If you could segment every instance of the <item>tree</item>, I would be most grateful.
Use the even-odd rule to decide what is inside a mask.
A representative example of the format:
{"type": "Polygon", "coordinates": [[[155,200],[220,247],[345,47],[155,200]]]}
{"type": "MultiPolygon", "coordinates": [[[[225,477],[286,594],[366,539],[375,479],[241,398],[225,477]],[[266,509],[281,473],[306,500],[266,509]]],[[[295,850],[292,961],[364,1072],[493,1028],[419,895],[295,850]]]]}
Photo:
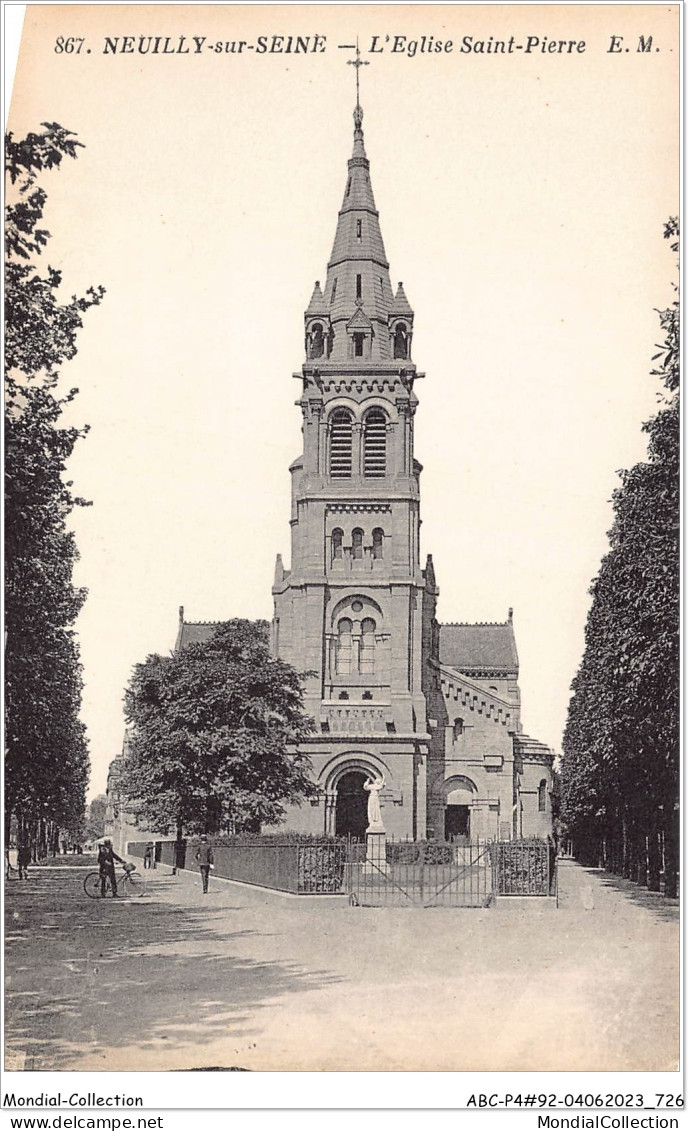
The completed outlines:
{"type": "Polygon", "coordinates": [[[166,832],[173,828],[192,832],[241,831],[278,823],[284,814],[284,802],[297,802],[313,793],[307,758],[295,748],[314,727],[303,711],[302,689],[295,669],[269,655],[267,623],[232,620],[219,625],[210,641],[191,645],[167,657],[153,655],[136,667],[125,695],[125,715],[132,729],[130,750],[123,770],[123,789],[138,817],[144,819],[154,831],[166,832]]]}
{"type": "MultiPolygon", "coordinates": [[[[591,590],[593,598],[586,628],[585,654],[572,688],[573,692],[563,744],[562,787],[565,817],[586,857],[598,857],[615,869],[654,888],[659,889],[660,849],[664,849],[665,892],[675,895],[677,859],[677,811],[679,763],[679,513],[680,491],[679,312],[678,297],[668,309],[659,312],[664,340],[653,360],[660,362],[652,375],[660,377],[665,388],[659,412],[642,427],[649,437],[647,459],[621,474],[621,485],[613,495],[614,523],[609,534],[610,547],[591,590]]],[[[664,229],[674,252],[678,252],[678,222],[672,219],[664,229]]]]}
{"type": "Polygon", "coordinates": [[[79,553],[67,524],[72,509],[85,501],[71,494],[71,483],[65,479],[66,462],[86,428],[65,427],[60,418],[79,390],[59,392],[60,367],[77,353],[76,339],[85,311],[102,300],[103,288],[90,288],[85,296],[62,303],[58,297],[62,274],[50,267],[42,275],[34,263],[48,244],[49,232],[40,227],[47,194],[36,182],[38,174],[58,167],[65,156],[75,158],[80,144],[71,133],[55,123],[43,123],[43,132],[16,141],[10,132],[5,139],[6,173],[10,183],[6,211],[5,341],[6,349],[5,427],[6,799],[6,819],[16,816],[20,836],[40,852],[56,850],[60,827],[71,828],[83,813],[89,763],[85,732],[78,718],[82,685],[78,648],[72,627],[87,593],[73,585],[73,567],[79,553]]]}
{"type": "Polygon", "coordinates": [[[104,795],[99,795],[90,802],[86,819],[86,831],[89,839],[94,840],[103,837],[105,830],[105,818],[107,807],[107,797],[104,795]]]}

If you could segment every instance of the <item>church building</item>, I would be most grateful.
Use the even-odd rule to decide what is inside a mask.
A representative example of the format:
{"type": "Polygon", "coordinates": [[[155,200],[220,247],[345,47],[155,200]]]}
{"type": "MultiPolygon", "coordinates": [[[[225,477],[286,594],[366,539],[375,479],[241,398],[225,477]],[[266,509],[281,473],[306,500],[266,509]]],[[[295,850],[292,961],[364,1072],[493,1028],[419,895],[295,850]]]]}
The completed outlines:
{"type": "MultiPolygon", "coordinates": [[[[354,112],[354,140],[325,283],[316,282],[305,315],[305,360],[300,371],[303,451],[290,466],[292,485],[290,569],[277,557],[273,589],[272,653],[304,673],[305,710],[315,719],[316,730],[304,744],[318,789],[317,797],[288,809],[285,828],[309,833],[364,836],[367,823],[367,782],[384,777],[380,810],[387,833],[396,837],[454,839],[544,837],[551,831],[552,751],[523,734],[520,717],[519,668],[511,609],[503,623],[441,624],[435,619],[439,592],[431,555],[420,568],[420,464],[413,453],[417,371],[412,352],[414,313],[401,283],[393,290],[374,197],[362,126],[363,113],[358,103],[354,112]]],[[[212,626],[185,622],[181,613],[177,646],[206,637],[212,626]]]]}

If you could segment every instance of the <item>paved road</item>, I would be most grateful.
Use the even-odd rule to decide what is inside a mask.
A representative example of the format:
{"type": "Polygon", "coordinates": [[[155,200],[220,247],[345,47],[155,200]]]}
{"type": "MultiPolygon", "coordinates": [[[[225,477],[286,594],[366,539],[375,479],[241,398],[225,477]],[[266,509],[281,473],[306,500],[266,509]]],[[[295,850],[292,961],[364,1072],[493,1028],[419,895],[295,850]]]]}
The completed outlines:
{"type": "Polygon", "coordinates": [[[495,909],[373,909],[348,907],[344,901],[286,897],[215,880],[210,895],[202,896],[197,876],[153,873],[147,895],[141,900],[89,901],[83,894],[81,870],[35,869],[28,882],[10,881],[7,886],[6,1001],[7,1067],[46,1070],[146,1070],[225,1067],[256,1069],[449,1069],[576,1070],[674,1069],[678,1045],[678,909],[661,898],[566,861],[560,869],[561,907],[556,911],[551,900],[499,901],[495,909]]]}

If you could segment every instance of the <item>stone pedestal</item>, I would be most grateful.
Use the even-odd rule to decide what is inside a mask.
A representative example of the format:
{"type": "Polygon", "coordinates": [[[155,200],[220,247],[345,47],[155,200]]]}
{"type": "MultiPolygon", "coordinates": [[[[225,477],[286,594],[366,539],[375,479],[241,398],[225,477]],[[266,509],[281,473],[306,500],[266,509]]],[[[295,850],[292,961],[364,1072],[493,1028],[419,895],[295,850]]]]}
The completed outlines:
{"type": "Polygon", "coordinates": [[[386,873],[388,869],[386,858],[386,831],[381,827],[377,827],[370,825],[366,831],[366,859],[363,870],[367,873],[386,873]]]}

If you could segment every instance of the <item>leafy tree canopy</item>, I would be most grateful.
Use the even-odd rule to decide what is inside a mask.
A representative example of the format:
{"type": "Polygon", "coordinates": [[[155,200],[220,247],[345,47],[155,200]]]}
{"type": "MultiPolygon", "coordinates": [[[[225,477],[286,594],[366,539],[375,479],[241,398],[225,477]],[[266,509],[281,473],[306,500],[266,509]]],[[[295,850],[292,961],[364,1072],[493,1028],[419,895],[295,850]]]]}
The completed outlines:
{"type": "MultiPolygon", "coordinates": [[[[659,822],[671,820],[678,794],[679,752],[679,589],[680,567],[679,518],[680,489],[679,310],[678,296],[669,308],[658,312],[664,338],[653,360],[658,363],[651,375],[660,377],[664,388],[658,413],[642,427],[648,436],[648,459],[621,473],[621,484],[613,496],[614,522],[609,535],[610,549],[591,588],[593,599],[586,627],[584,655],[573,685],[563,746],[562,779],[563,812],[569,827],[602,837],[623,826],[625,842],[629,828],[635,830],[642,845],[645,835],[654,836],[659,822]]],[[[664,230],[674,252],[678,251],[678,221],[671,219],[664,230]]]]}
{"type": "Polygon", "coordinates": [[[88,770],[88,756],[84,729],[78,718],[82,685],[78,649],[72,627],[85,598],[85,591],[74,586],[71,576],[78,549],[66,523],[73,507],[85,501],[72,495],[65,466],[78,439],[87,431],[62,424],[63,410],[78,392],[57,393],[61,366],[75,355],[84,312],[101,301],[103,288],[90,288],[86,295],[61,302],[58,295],[62,274],[49,266],[42,272],[35,263],[48,244],[49,232],[40,226],[47,197],[36,177],[58,167],[65,156],[75,158],[80,144],[72,133],[55,123],[43,123],[43,130],[18,141],[9,132],[5,145],[6,173],[9,183],[6,208],[5,339],[6,354],[5,419],[6,717],[6,809],[27,821],[72,827],[83,812],[88,770]]]}
{"type": "Polygon", "coordinates": [[[124,769],[123,788],[138,813],[154,830],[164,832],[180,827],[192,832],[250,828],[278,823],[284,814],[284,802],[297,802],[313,793],[308,760],[294,748],[313,730],[313,722],[304,714],[301,685],[295,669],[269,655],[267,623],[235,619],[218,625],[210,641],[191,645],[167,657],[153,655],[136,667],[125,696],[125,713],[132,730],[131,749],[124,769]]]}

